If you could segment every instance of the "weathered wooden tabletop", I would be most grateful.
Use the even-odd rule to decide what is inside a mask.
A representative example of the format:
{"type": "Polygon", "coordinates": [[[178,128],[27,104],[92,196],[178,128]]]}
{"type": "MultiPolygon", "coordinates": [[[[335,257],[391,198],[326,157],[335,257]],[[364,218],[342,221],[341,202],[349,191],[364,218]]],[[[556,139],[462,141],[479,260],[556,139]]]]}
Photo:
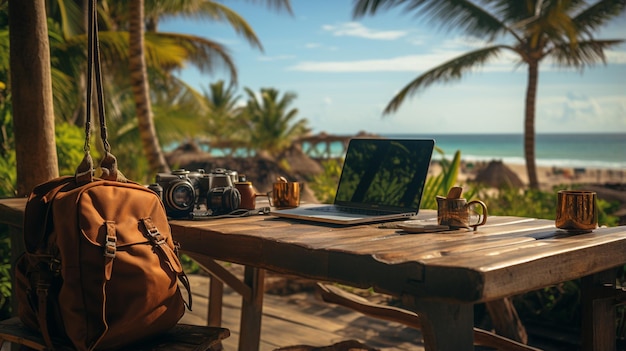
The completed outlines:
{"type": "MultiPolygon", "coordinates": [[[[397,229],[380,229],[377,224],[346,227],[337,227],[292,221],[265,216],[199,221],[170,221],[175,240],[180,242],[184,251],[196,252],[221,260],[322,280],[333,281],[364,288],[372,287],[377,291],[394,295],[415,294],[424,299],[442,299],[462,303],[478,303],[517,294],[602,271],[626,263],[626,227],[601,228],[589,233],[570,233],[554,228],[554,221],[514,217],[490,217],[488,223],[475,231],[461,230],[437,233],[407,234],[397,229]]],[[[435,219],[435,211],[422,210],[418,217],[424,220],[435,219]]]]}

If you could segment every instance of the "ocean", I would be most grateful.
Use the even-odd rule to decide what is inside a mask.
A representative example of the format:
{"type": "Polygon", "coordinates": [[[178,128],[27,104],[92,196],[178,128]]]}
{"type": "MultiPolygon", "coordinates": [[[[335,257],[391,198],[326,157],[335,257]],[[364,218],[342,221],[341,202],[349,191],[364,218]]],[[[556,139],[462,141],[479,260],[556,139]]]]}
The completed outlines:
{"type": "MultiPolygon", "coordinates": [[[[567,168],[611,169],[626,170],[626,133],[615,133],[611,134],[537,134],[535,143],[536,161],[538,166],[551,166],[567,168]]],[[[461,150],[461,158],[466,161],[484,161],[499,160],[511,164],[524,164],[523,135],[519,134],[387,134],[381,136],[399,138],[435,138],[436,146],[444,150],[444,157],[451,158],[457,150],[461,150]]],[[[441,158],[440,154],[434,152],[433,159],[441,158]]],[[[337,145],[337,150],[341,150],[341,145],[337,145]]]]}

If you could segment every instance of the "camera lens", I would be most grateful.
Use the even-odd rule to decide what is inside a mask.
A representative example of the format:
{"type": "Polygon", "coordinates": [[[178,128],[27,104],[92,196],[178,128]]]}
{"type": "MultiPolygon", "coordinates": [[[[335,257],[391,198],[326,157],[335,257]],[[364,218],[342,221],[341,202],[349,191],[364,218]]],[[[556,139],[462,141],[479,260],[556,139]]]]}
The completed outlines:
{"type": "Polygon", "coordinates": [[[195,202],[195,192],[193,187],[188,181],[184,180],[179,180],[170,185],[167,190],[165,194],[165,200],[168,206],[173,209],[179,211],[184,212],[188,212],[192,210],[194,206],[195,202]]]}
{"type": "Polygon", "coordinates": [[[241,196],[239,191],[235,188],[231,187],[217,187],[209,190],[207,194],[207,208],[212,211],[213,215],[225,214],[229,213],[239,208],[241,200],[241,196]]]}

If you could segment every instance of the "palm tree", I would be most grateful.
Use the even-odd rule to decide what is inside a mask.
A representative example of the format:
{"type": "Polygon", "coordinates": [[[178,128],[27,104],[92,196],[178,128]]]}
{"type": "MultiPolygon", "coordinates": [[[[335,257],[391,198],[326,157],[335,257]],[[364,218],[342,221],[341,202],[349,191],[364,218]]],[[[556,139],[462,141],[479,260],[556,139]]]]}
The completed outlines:
{"type": "Polygon", "coordinates": [[[275,157],[281,152],[287,149],[299,138],[307,134],[309,130],[306,119],[297,119],[298,109],[289,109],[289,105],[295,100],[296,95],[292,93],[285,93],[281,98],[279,91],[273,88],[262,88],[258,96],[249,88],[244,88],[249,97],[248,102],[245,108],[244,120],[248,127],[250,134],[250,146],[259,152],[275,157]]]}
{"type": "Polygon", "coordinates": [[[239,105],[240,96],[236,95],[236,90],[233,84],[226,86],[224,81],[221,80],[209,85],[209,90],[204,92],[204,98],[208,105],[208,109],[204,123],[208,125],[209,144],[213,147],[230,148],[247,147],[247,141],[248,131],[240,125],[241,119],[240,117],[244,107],[239,105]]]}
{"type": "Polygon", "coordinates": [[[147,158],[151,170],[158,172],[169,172],[170,168],[166,161],[159,142],[156,132],[149,94],[149,81],[145,59],[144,46],[144,0],[131,0],[129,11],[130,16],[129,27],[129,48],[130,52],[129,61],[130,74],[132,89],[134,97],[141,141],[143,146],[144,154],[147,158]]]}
{"type": "Polygon", "coordinates": [[[443,27],[464,30],[470,35],[488,39],[491,44],[486,47],[466,53],[425,72],[413,80],[394,96],[385,109],[384,114],[394,113],[407,98],[437,82],[459,81],[465,73],[483,65],[505,51],[513,52],[522,64],[528,65],[528,80],[525,101],[524,138],[524,151],[530,189],[539,188],[535,159],[535,120],[536,98],[540,63],[550,57],[560,67],[573,67],[582,71],[587,66],[606,61],[604,50],[623,43],[623,39],[602,40],[594,38],[593,32],[623,11],[626,6],[625,0],[601,0],[589,5],[585,1],[577,0],[560,1],[554,0],[500,0],[496,1],[440,0],[355,0],[353,15],[357,18],[391,8],[401,6],[420,17],[439,22],[443,27]],[[508,35],[513,44],[493,44],[494,40],[508,35]]]}
{"type": "MultiPolygon", "coordinates": [[[[149,162],[150,167],[153,171],[164,172],[169,171],[169,167],[166,162],[159,143],[153,120],[153,116],[150,104],[148,76],[145,63],[144,44],[144,24],[153,32],[156,32],[159,15],[165,12],[187,15],[209,14],[215,19],[219,18],[227,20],[239,33],[244,35],[250,43],[261,49],[260,43],[247,23],[241,19],[238,15],[219,3],[211,1],[190,1],[186,2],[172,1],[166,1],[154,2],[149,21],[144,21],[144,0],[131,0],[129,12],[130,18],[129,33],[131,54],[129,58],[134,99],[137,106],[136,110],[144,152],[149,162]]],[[[231,69],[231,76],[236,77],[234,66],[223,50],[216,50],[231,69]]],[[[279,1],[274,0],[266,2],[279,8],[284,4],[290,12],[288,0],[279,1]]]]}
{"type": "Polygon", "coordinates": [[[44,0],[28,1],[10,0],[7,7],[11,15],[9,19],[9,30],[11,48],[10,53],[12,105],[13,109],[13,128],[15,139],[17,178],[17,196],[27,195],[35,186],[58,176],[58,170],[54,131],[54,117],[52,105],[52,89],[50,69],[49,42],[47,36],[41,34],[47,32],[47,26],[44,0]],[[31,56],[34,60],[23,60],[31,56]]]}

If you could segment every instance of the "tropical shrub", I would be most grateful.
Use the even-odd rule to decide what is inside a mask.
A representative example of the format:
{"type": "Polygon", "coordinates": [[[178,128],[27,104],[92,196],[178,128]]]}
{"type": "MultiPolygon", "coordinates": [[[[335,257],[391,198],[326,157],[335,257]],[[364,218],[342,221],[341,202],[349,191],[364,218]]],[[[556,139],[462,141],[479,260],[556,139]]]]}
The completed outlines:
{"type": "Polygon", "coordinates": [[[338,183],[341,172],[343,160],[339,159],[330,159],[321,162],[324,172],[314,177],[308,185],[313,191],[317,199],[324,203],[331,203],[335,196],[337,184],[338,183]]]}

